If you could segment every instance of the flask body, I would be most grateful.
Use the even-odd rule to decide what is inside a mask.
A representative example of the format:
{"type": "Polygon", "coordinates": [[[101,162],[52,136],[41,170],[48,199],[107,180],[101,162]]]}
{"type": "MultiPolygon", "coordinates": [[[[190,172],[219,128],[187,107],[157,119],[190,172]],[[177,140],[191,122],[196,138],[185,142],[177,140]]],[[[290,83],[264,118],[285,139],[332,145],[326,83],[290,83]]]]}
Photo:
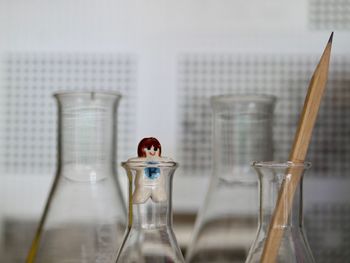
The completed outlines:
{"type": "Polygon", "coordinates": [[[244,262],[256,232],[258,217],[257,209],[258,195],[258,181],[250,163],[255,160],[271,160],[273,155],[272,121],[275,102],[275,97],[264,95],[223,95],[210,98],[213,111],[213,119],[212,174],[208,191],[206,195],[205,201],[198,214],[195,225],[194,235],[186,257],[187,263],[244,262]]]}
{"type": "Polygon", "coordinates": [[[113,262],[118,248],[121,243],[126,221],[126,211],[115,169],[115,116],[120,95],[116,94],[89,92],[70,92],[55,95],[59,105],[58,150],[58,170],[34,239],[27,258],[27,263],[50,262],[54,263],[73,262],[113,262]]]}

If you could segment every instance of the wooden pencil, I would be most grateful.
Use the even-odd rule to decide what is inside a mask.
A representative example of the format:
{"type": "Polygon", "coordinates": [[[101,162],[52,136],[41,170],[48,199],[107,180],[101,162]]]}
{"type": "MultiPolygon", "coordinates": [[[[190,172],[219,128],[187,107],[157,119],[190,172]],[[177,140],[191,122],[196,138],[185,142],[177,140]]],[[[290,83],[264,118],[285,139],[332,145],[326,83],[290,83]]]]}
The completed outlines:
{"type": "MultiPolygon", "coordinates": [[[[303,109],[295,136],[293,145],[290,153],[289,160],[294,163],[303,163],[306,155],[311,138],[313,128],[315,123],[322,98],[325,89],[328,76],[328,72],[331,50],[333,35],[333,31],[317,66],[311,79],[306,97],[304,103],[303,109]]],[[[300,180],[303,169],[299,169],[291,167],[288,171],[289,176],[282,183],[274,212],[270,224],[267,237],[265,242],[261,259],[261,263],[271,263],[276,262],[276,259],[284,231],[282,226],[286,224],[290,213],[294,195],[300,180]]]]}

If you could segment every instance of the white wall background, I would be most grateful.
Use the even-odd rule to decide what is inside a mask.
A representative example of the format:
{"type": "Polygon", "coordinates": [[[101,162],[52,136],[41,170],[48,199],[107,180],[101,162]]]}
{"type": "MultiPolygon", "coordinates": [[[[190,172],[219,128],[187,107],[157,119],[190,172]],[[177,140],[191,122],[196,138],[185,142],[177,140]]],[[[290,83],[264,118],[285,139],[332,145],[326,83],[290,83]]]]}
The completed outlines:
{"type": "MultiPolygon", "coordinates": [[[[165,155],[172,156],[176,159],[177,105],[177,62],[179,54],[191,52],[209,52],[287,54],[321,54],[331,30],[310,30],[308,24],[308,0],[271,0],[267,1],[251,0],[176,0],[131,0],[123,1],[101,0],[63,0],[59,1],[27,0],[0,0],[0,66],[8,53],[24,52],[37,53],[128,53],[137,56],[137,83],[138,97],[134,103],[137,117],[134,121],[136,128],[135,146],[140,138],[151,135],[159,138],[163,145],[165,155]],[[152,122],[158,125],[150,125],[147,116],[152,116],[152,122]],[[154,101],[154,93],[160,100],[154,101]]],[[[34,218],[39,215],[48,192],[53,175],[31,174],[7,174],[3,172],[0,176],[0,217],[9,215],[34,218]]],[[[175,209],[184,211],[195,210],[203,197],[193,192],[193,188],[202,189],[207,184],[206,180],[179,175],[175,180],[175,209]]],[[[307,181],[306,184],[317,186],[318,191],[331,185],[340,190],[330,196],[323,196],[327,200],[343,200],[347,198],[347,184],[338,180],[327,179],[320,181],[307,181]]],[[[350,36],[349,31],[335,31],[333,54],[349,54],[350,36]]],[[[0,96],[0,132],[4,132],[3,122],[5,111],[4,96],[0,96]]],[[[0,93],[4,94],[4,81],[0,81],[0,93]]],[[[0,80],[4,78],[4,70],[0,70],[0,80]]],[[[313,198],[314,194],[310,191],[306,198],[313,198]]],[[[0,153],[4,150],[0,144],[0,153]]]]}
{"type": "MultiPolygon", "coordinates": [[[[158,136],[165,146],[166,155],[174,156],[176,144],[176,62],[179,54],[186,52],[274,53],[295,53],[318,54],[322,51],[330,31],[309,31],[307,22],[307,1],[299,0],[295,1],[271,0],[262,2],[257,0],[245,1],[212,0],[202,1],[163,1],[159,0],[137,1],[132,0],[126,1],[91,0],[77,1],[47,1],[21,0],[11,1],[1,0],[0,5],[0,57],[10,52],[21,52],[116,53],[130,53],[138,56],[138,99],[135,103],[137,135],[135,142],[145,135],[158,136]],[[149,107],[154,94],[159,94],[160,100],[149,107]],[[158,125],[149,125],[146,116],[151,116],[158,125]],[[158,114],[160,106],[163,114],[158,114]]],[[[347,54],[350,42],[349,32],[344,31],[335,33],[333,54],[347,54]]],[[[0,92],[4,89],[0,82],[0,92]]]]}
{"type": "MultiPolygon", "coordinates": [[[[131,0],[127,1],[90,0],[80,1],[49,1],[21,0],[11,1],[1,0],[0,5],[0,58],[11,52],[98,53],[127,53],[136,55],[138,62],[138,98],[135,102],[137,135],[135,139],[135,146],[139,138],[149,135],[157,136],[163,143],[167,155],[176,157],[176,95],[177,73],[176,64],[179,54],[186,52],[212,52],[286,54],[299,53],[318,54],[322,51],[330,31],[313,31],[308,29],[307,10],[308,1],[299,1],[271,0],[262,2],[257,0],[245,1],[212,0],[202,1],[162,1],[158,0],[138,1],[131,0]],[[153,107],[148,106],[155,93],[161,100],[152,103],[153,107]],[[159,125],[148,125],[147,116],[152,116],[152,120],[159,125]],[[159,115],[159,108],[163,110],[159,115]]],[[[333,54],[347,54],[350,42],[349,32],[341,31],[335,34],[333,54]]],[[[10,189],[11,195],[2,200],[13,200],[13,193],[10,189]]],[[[44,180],[46,186],[49,181],[39,176],[39,181],[44,180]]],[[[4,89],[0,81],[0,92],[4,89]]],[[[17,187],[22,184],[21,179],[17,187]]]]}

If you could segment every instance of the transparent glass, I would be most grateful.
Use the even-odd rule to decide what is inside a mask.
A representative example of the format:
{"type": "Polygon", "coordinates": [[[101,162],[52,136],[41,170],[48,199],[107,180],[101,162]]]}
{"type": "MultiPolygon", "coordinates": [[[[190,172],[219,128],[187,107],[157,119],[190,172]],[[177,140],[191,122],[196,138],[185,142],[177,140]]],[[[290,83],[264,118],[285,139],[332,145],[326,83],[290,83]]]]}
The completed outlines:
{"type": "Polygon", "coordinates": [[[310,263],[315,262],[305,234],[303,224],[303,179],[304,171],[310,167],[311,163],[300,163],[298,164],[290,162],[283,163],[263,162],[255,162],[253,165],[258,175],[259,181],[259,223],[257,236],[251,248],[246,263],[259,263],[262,255],[270,224],[271,219],[278,197],[281,185],[285,180],[290,180],[291,176],[300,176],[299,184],[295,192],[292,204],[291,211],[284,211],[283,214],[286,217],[283,225],[277,225],[278,230],[283,228],[283,234],[275,263],[310,263]]]}
{"type": "Polygon", "coordinates": [[[116,160],[115,156],[116,148],[115,137],[116,125],[116,111],[120,97],[120,94],[96,92],[68,92],[54,95],[58,103],[58,166],[56,176],[34,239],[27,258],[27,263],[37,262],[50,263],[112,262],[121,243],[126,224],[126,210],[117,178],[115,167],[116,160]]]}
{"type": "MultiPolygon", "coordinates": [[[[183,263],[184,261],[182,254],[176,240],[172,227],[173,222],[172,215],[172,180],[177,164],[170,160],[151,161],[133,160],[132,159],[127,162],[123,163],[123,167],[126,169],[129,181],[129,199],[128,228],[121,248],[118,254],[117,263],[183,263]],[[137,188],[140,187],[137,177],[140,176],[145,177],[148,170],[159,170],[160,175],[159,179],[164,185],[165,195],[160,198],[154,196],[140,202],[134,201],[141,196],[137,188]]],[[[153,192],[159,190],[158,186],[150,182],[144,184],[144,192],[151,191],[153,192]]]]}
{"type": "Polygon", "coordinates": [[[272,130],[273,114],[275,103],[275,97],[266,95],[224,95],[212,97],[211,102],[213,110],[213,169],[209,188],[203,205],[200,210],[196,220],[193,239],[189,247],[186,259],[187,263],[244,262],[255,236],[258,218],[257,209],[258,196],[257,179],[253,169],[251,168],[250,163],[255,160],[273,160],[273,146],[272,130]]]}

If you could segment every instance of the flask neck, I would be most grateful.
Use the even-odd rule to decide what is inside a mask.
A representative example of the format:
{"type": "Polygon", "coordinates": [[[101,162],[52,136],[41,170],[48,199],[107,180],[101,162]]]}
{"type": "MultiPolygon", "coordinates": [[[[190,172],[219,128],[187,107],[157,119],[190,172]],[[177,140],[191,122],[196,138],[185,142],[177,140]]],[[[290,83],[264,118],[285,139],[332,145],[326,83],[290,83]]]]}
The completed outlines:
{"type": "Polygon", "coordinates": [[[172,228],[172,180],[174,172],[176,168],[176,163],[173,162],[169,163],[162,167],[162,162],[145,162],[145,164],[140,167],[136,167],[128,162],[123,164],[124,168],[127,170],[129,182],[129,228],[145,229],[166,228],[172,228]]]}
{"type": "MultiPolygon", "coordinates": [[[[148,230],[146,229],[167,228],[172,228],[172,212],[170,208],[171,204],[167,201],[161,202],[155,202],[149,198],[145,203],[141,204],[133,204],[132,218],[128,218],[131,223],[130,227],[133,228],[143,229],[148,230]]],[[[131,216],[131,214],[128,215],[131,216]]]]}
{"type": "Polygon", "coordinates": [[[275,98],[270,96],[220,96],[212,98],[213,117],[213,167],[214,173],[220,177],[229,177],[233,174],[245,174],[251,169],[249,165],[252,161],[261,160],[273,160],[273,144],[272,129],[273,113],[275,102],[275,98]]]}
{"type": "Polygon", "coordinates": [[[303,200],[302,191],[304,166],[292,168],[270,167],[255,167],[259,178],[259,201],[260,205],[259,214],[259,225],[260,231],[267,232],[274,212],[275,207],[278,201],[279,195],[282,186],[282,184],[287,192],[293,191],[291,185],[286,182],[291,180],[291,176],[300,176],[299,185],[295,188],[294,197],[292,194],[292,202],[290,202],[286,199],[285,211],[283,213],[284,219],[279,220],[284,223],[276,227],[286,229],[299,228],[303,228],[303,200]],[[291,204],[291,207],[286,203],[291,204]]]}
{"type": "Polygon", "coordinates": [[[115,131],[116,127],[115,122],[116,110],[120,96],[115,94],[109,94],[89,92],[83,93],[62,93],[56,96],[59,106],[58,157],[58,164],[60,172],[65,174],[69,178],[77,180],[96,179],[107,174],[113,173],[115,161],[115,150],[116,146],[115,137],[115,131]]]}

